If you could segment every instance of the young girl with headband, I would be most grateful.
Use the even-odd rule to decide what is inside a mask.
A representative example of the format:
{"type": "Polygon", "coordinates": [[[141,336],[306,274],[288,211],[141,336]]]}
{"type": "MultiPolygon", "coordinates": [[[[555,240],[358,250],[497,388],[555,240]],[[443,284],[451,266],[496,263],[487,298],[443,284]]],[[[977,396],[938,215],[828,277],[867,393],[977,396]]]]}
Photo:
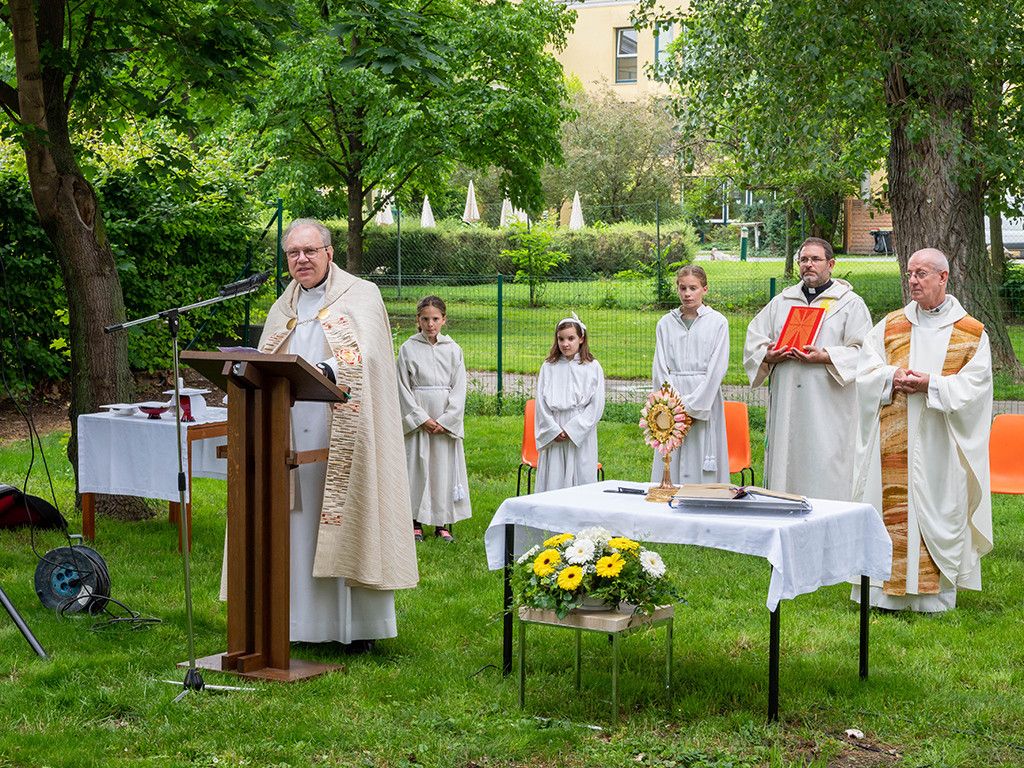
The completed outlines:
{"type": "Polygon", "coordinates": [[[556,325],[555,341],[540,371],[535,408],[535,434],[539,457],[536,488],[538,492],[591,483],[597,481],[598,447],[596,427],[603,413],[605,397],[605,386],[603,370],[590,351],[585,326],[574,313],[556,325]]]}
{"type": "Polygon", "coordinates": [[[446,304],[441,298],[431,295],[420,300],[417,309],[418,332],[401,345],[397,360],[398,387],[413,515],[413,531],[416,541],[424,541],[423,524],[434,526],[434,536],[447,543],[455,543],[450,528],[452,523],[471,517],[471,509],[463,443],[463,425],[467,384],[462,349],[450,337],[439,332],[446,323],[446,304]]]}

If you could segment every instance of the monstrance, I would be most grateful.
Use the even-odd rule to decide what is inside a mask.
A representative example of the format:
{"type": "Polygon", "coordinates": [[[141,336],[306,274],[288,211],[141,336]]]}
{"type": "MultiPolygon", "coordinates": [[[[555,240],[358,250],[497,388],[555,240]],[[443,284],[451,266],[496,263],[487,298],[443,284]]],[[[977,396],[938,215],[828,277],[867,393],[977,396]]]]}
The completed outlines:
{"type": "Polygon", "coordinates": [[[650,487],[646,500],[656,502],[668,502],[679,488],[671,483],[670,466],[670,453],[681,445],[692,421],[686,411],[682,400],[666,381],[660,389],[651,393],[642,410],[639,425],[642,431],[645,442],[663,454],[664,473],[661,485],[650,487]]]}

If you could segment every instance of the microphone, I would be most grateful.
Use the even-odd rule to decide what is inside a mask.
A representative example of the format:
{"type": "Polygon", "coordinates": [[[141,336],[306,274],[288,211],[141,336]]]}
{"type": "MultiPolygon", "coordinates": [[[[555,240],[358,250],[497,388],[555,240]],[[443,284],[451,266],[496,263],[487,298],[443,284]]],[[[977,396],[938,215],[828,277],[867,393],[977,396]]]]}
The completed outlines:
{"type": "Polygon", "coordinates": [[[269,277],[269,273],[265,272],[261,272],[253,275],[246,279],[241,280],[222,286],[219,290],[220,297],[225,298],[249,294],[257,290],[266,282],[269,277]]]}

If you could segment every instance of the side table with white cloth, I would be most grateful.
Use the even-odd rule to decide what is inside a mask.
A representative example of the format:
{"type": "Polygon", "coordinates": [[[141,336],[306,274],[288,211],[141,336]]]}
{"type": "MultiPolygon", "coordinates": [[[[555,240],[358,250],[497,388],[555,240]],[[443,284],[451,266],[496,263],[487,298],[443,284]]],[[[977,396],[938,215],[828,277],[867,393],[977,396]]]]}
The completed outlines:
{"type": "MultiPolygon", "coordinates": [[[[175,434],[175,420],[169,412],[159,419],[151,419],[142,414],[125,416],[112,413],[81,414],[78,419],[79,491],[82,495],[83,535],[88,539],[95,539],[95,509],[93,493],[122,495],[165,500],[169,502],[169,521],[176,522],[179,509],[177,442],[175,434]]],[[[227,459],[217,458],[217,447],[226,444],[228,409],[209,407],[191,423],[182,423],[182,444],[187,445],[186,472],[186,510],[191,528],[190,486],[192,477],[227,478],[227,459]]]]}
{"type": "MultiPolygon", "coordinates": [[[[812,511],[792,514],[745,511],[742,500],[736,500],[734,509],[712,512],[700,507],[681,509],[646,501],[642,496],[606,492],[622,487],[647,489],[647,485],[612,480],[506,499],[498,509],[484,536],[490,570],[505,569],[504,673],[511,674],[513,621],[510,576],[514,558],[552,533],[572,532],[599,525],[614,534],[655,543],[687,544],[764,557],[772,567],[766,605],[770,613],[769,720],[778,720],[779,601],[816,591],[819,587],[842,583],[860,576],[862,594],[866,593],[870,578],[885,579],[890,576],[892,543],[880,517],[871,505],[811,499],[812,511]]],[[[868,677],[868,600],[862,600],[860,619],[860,677],[868,677]]]]}

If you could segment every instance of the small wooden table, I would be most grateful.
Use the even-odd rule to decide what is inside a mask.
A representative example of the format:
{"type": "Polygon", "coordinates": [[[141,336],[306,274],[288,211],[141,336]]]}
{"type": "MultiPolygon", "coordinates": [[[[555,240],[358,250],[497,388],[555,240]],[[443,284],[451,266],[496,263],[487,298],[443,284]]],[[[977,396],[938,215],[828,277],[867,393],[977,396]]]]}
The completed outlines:
{"type": "MultiPolygon", "coordinates": [[[[187,452],[187,476],[190,488],[192,475],[193,443],[200,440],[227,436],[227,420],[187,424],[186,436],[187,452]]],[[[116,489],[98,489],[82,493],[82,534],[88,540],[95,540],[95,493],[105,492],[114,495],[120,495],[116,489]]],[[[136,417],[117,417],[104,414],[95,414],[79,418],[80,441],[84,430],[94,423],[93,417],[117,419],[132,419],[143,430],[147,425],[147,420],[136,417]]],[[[169,504],[168,522],[177,524],[180,520],[180,505],[178,501],[167,498],[167,494],[159,494],[153,498],[164,498],[169,504]]],[[[185,504],[191,533],[191,500],[185,504]]],[[[87,482],[82,482],[83,487],[97,487],[87,482]]],[[[171,445],[170,450],[173,456],[177,445],[171,445]]],[[[119,459],[113,454],[109,460],[114,461],[119,459]]],[[[176,463],[173,468],[175,476],[177,469],[176,463]]],[[[181,545],[179,532],[179,550],[181,545]]],[[[145,495],[141,493],[132,495],[145,495]]]]}
{"type": "Polygon", "coordinates": [[[581,679],[581,636],[583,631],[607,634],[612,638],[612,724],[618,723],[619,703],[618,682],[620,638],[634,633],[646,627],[666,626],[666,661],[664,683],[667,706],[671,701],[671,681],[673,646],[673,628],[674,606],[658,606],[652,616],[634,614],[630,608],[620,606],[615,610],[602,612],[594,611],[571,612],[563,619],[559,619],[554,611],[533,609],[524,606],[519,609],[518,679],[519,687],[519,704],[521,708],[525,706],[525,685],[526,625],[531,624],[561,627],[575,630],[575,687],[579,692],[581,679]]]}

